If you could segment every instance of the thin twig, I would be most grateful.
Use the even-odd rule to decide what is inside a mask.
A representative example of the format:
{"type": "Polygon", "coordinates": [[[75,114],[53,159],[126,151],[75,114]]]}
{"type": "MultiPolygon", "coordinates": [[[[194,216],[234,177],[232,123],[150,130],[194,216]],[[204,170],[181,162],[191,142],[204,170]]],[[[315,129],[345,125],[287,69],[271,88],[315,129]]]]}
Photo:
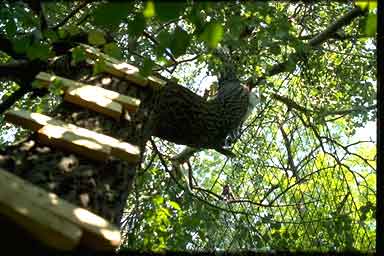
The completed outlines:
{"type": "MultiPolygon", "coordinates": [[[[143,31],[143,35],[146,37],[156,45],[159,45],[159,43],[149,32],[145,31],[143,31]]],[[[176,63],[177,61],[176,59],[171,52],[168,51],[170,50],[165,49],[165,54],[169,57],[170,57],[172,61],[176,63]]]]}
{"type": "Polygon", "coordinates": [[[86,0],[82,2],[77,6],[65,17],[58,23],[51,28],[52,30],[56,30],[65,25],[67,21],[77,14],[80,10],[86,6],[89,2],[90,1],[86,0]]]}

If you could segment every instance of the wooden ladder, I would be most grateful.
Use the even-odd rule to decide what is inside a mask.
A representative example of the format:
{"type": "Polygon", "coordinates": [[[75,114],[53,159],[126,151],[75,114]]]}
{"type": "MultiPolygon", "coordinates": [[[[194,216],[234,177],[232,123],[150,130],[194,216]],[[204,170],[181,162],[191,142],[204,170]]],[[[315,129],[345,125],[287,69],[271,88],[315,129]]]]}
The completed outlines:
{"type": "MultiPolygon", "coordinates": [[[[7,171],[0,169],[0,214],[17,223],[32,234],[36,238],[50,247],[61,250],[72,250],[80,245],[84,245],[95,250],[114,250],[120,245],[120,234],[119,229],[104,219],[83,208],[78,207],[30,183],[7,171]]],[[[139,161],[140,157],[139,147],[112,137],[70,124],[39,113],[33,113],[18,109],[6,111],[5,116],[6,121],[37,132],[37,142],[70,151],[96,161],[103,161],[112,156],[124,160],[134,163],[139,161]]],[[[126,112],[133,112],[137,110],[140,104],[140,100],[104,88],[82,83],[52,74],[41,72],[36,77],[36,83],[43,87],[58,85],[64,90],[64,100],[110,117],[116,120],[120,120],[126,112]]],[[[162,87],[166,82],[154,76],[145,77],[141,76],[137,67],[118,61],[90,46],[82,44],[87,57],[87,61],[93,64],[98,59],[103,59],[106,72],[129,81],[138,86],[147,86],[162,87]]]]}

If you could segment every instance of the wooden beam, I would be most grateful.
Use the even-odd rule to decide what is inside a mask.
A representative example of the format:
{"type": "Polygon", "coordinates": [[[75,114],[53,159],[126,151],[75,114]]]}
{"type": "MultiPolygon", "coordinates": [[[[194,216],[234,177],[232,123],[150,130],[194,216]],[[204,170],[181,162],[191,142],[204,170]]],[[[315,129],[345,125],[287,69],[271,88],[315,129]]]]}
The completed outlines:
{"type": "Polygon", "coordinates": [[[129,143],[121,141],[112,137],[70,124],[67,124],[63,122],[41,114],[28,112],[23,110],[10,110],[5,113],[6,121],[23,126],[24,127],[38,132],[38,138],[42,143],[60,147],[80,154],[97,161],[105,161],[110,155],[130,162],[138,162],[140,158],[140,151],[138,147],[129,143]]]}
{"type": "Polygon", "coordinates": [[[81,95],[96,95],[94,96],[100,95],[103,97],[123,105],[124,108],[131,112],[133,112],[137,110],[140,104],[140,100],[126,95],[124,95],[114,91],[108,90],[104,88],[96,86],[90,85],[83,85],[83,86],[71,89],[68,90],[75,90],[81,95]]]}
{"type": "Polygon", "coordinates": [[[46,245],[61,250],[72,250],[79,244],[82,234],[82,230],[78,227],[64,218],[55,214],[50,211],[46,211],[46,208],[42,207],[40,202],[36,202],[37,199],[50,196],[45,193],[41,194],[36,194],[36,190],[31,189],[31,184],[25,182],[16,176],[4,170],[0,170],[0,213],[17,223],[30,233],[34,237],[46,245]],[[30,191],[34,191],[35,199],[31,197],[30,191]]]}
{"type": "Polygon", "coordinates": [[[67,89],[64,96],[64,100],[80,106],[111,117],[118,121],[119,121],[123,113],[123,108],[121,104],[113,101],[114,100],[109,99],[103,95],[97,93],[97,90],[94,90],[88,86],[89,87],[75,87],[67,89]]]}
{"type": "Polygon", "coordinates": [[[129,96],[125,95],[100,87],[86,84],[75,81],[58,76],[49,74],[41,71],[36,77],[36,81],[43,87],[48,87],[51,85],[59,84],[63,89],[65,93],[64,99],[72,103],[112,117],[118,121],[122,115],[123,108],[130,112],[136,111],[140,104],[140,100],[129,96]]]}
{"type": "Polygon", "coordinates": [[[22,126],[24,128],[30,129],[31,130],[36,131],[40,129],[44,126],[48,124],[64,125],[64,122],[57,120],[56,120],[51,117],[38,113],[33,113],[23,110],[19,110],[15,109],[13,110],[9,110],[5,112],[5,119],[7,122],[22,126]]]}
{"type": "Polygon", "coordinates": [[[55,147],[61,148],[79,154],[96,161],[106,161],[111,154],[111,147],[108,146],[90,138],[81,136],[66,128],[61,126],[47,125],[38,130],[37,138],[41,143],[55,147]]]}
{"type": "Polygon", "coordinates": [[[73,80],[72,80],[62,77],[44,72],[41,72],[37,74],[35,78],[39,85],[43,86],[43,87],[47,88],[52,85],[56,85],[61,87],[65,89],[73,87],[80,87],[86,85],[86,84],[73,80]]]}
{"type": "Polygon", "coordinates": [[[95,250],[115,250],[119,245],[121,240],[119,230],[107,221],[85,209],[75,206],[60,198],[56,195],[48,192],[0,168],[0,213],[18,223],[34,235],[38,239],[47,245],[59,250],[71,250],[80,243],[95,250]]]}
{"type": "Polygon", "coordinates": [[[160,87],[165,85],[166,81],[154,76],[143,77],[140,73],[138,68],[132,65],[118,60],[113,58],[97,49],[88,45],[80,44],[83,48],[88,58],[94,61],[100,60],[100,59],[104,61],[105,65],[105,72],[106,72],[119,77],[124,78],[140,86],[146,87],[144,86],[160,87]]]}

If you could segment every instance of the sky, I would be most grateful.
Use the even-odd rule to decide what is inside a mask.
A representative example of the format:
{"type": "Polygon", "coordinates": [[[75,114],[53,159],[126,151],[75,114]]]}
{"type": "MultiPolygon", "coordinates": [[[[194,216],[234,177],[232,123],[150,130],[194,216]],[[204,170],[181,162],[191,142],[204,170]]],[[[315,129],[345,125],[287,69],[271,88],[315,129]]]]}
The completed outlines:
{"type": "Polygon", "coordinates": [[[376,122],[374,121],[370,121],[364,126],[366,127],[358,128],[356,131],[356,133],[353,138],[357,140],[374,140],[372,141],[376,142],[376,122]]]}

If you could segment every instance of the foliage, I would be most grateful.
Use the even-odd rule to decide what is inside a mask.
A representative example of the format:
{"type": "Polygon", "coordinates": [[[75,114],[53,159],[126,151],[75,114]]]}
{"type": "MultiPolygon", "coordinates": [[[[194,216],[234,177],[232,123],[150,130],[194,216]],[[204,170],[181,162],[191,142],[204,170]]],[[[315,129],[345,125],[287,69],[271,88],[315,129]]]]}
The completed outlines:
{"type": "MultiPolygon", "coordinates": [[[[354,136],[357,130],[375,119],[376,72],[375,65],[375,7],[358,2],[359,7],[369,9],[369,15],[355,19],[328,37],[325,43],[312,46],[307,41],[321,33],[336,19],[354,8],[353,4],[331,3],[246,2],[173,2],[161,3],[156,1],[121,3],[92,2],[79,9],[60,24],[80,4],[69,2],[44,2],[43,7],[49,28],[42,28],[41,18],[31,12],[23,2],[8,2],[0,10],[0,34],[11,40],[15,53],[25,53],[30,60],[46,61],[55,56],[54,44],[86,31],[88,43],[97,46],[108,54],[139,66],[144,76],[156,71],[169,78],[175,76],[179,82],[199,93],[204,90],[201,81],[209,75],[215,75],[223,63],[215,53],[216,49],[229,49],[241,81],[256,81],[261,77],[266,78],[256,87],[260,102],[243,125],[241,137],[232,150],[239,156],[232,160],[211,151],[201,151],[189,160],[197,184],[190,193],[182,181],[173,179],[170,158],[180,151],[179,147],[160,140],[156,141],[161,155],[153,147],[148,147],[144,167],[139,170],[133,191],[129,196],[122,231],[127,238],[123,247],[142,250],[187,249],[239,249],[250,248],[260,250],[278,249],[307,250],[373,250],[375,246],[375,143],[354,136]],[[224,184],[231,185],[235,200],[226,201],[219,199],[224,184]],[[283,71],[269,76],[269,72],[279,63],[287,62],[283,71]]],[[[51,94],[43,99],[25,96],[17,105],[42,111],[52,109],[57,99],[51,94]]],[[[5,99],[19,88],[16,83],[5,81],[1,83],[1,98],[5,99]]],[[[3,144],[12,140],[12,129],[1,119],[0,139],[3,144]]],[[[85,55],[78,47],[71,52],[74,63],[84,61],[85,55]]],[[[9,63],[10,57],[3,53],[0,58],[1,63],[9,63]]],[[[102,70],[102,61],[95,65],[95,74],[102,70]]],[[[19,130],[15,139],[24,133],[19,130]]]]}

